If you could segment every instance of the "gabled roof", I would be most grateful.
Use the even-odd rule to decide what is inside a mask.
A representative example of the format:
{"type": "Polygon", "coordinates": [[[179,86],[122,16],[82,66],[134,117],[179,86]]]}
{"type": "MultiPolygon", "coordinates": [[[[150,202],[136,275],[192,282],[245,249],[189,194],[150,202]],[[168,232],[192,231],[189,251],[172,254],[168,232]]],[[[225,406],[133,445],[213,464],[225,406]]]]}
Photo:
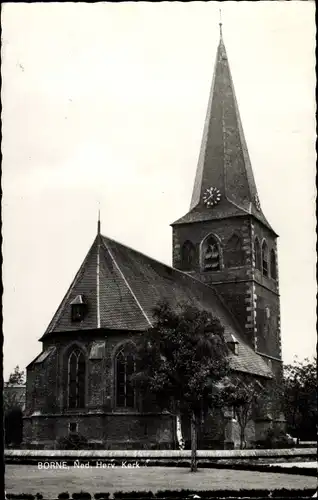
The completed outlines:
{"type": "Polygon", "coordinates": [[[239,356],[231,355],[233,369],[271,378],[271,372],[266,363],[245,342],[234,319],[215,290],[189,275],[155,260],[141,253],[102,235],[97,235],[96,239],[41,340],[57,333],[86,331],[99,329],[112,330],[142,331],[148,329],[153,323],[153,308],[158,302],[166,300],[175,308],[181,303],[186,302],[211,312],[220,320],[225,329],[225,335],[229,342],[234,334],[240,344],[239,356]],[[84,295],[87,306],[87,313],[82,322],[72,322],[70,304],[77,295],[84,295]]]}
{"type": "Polygon", "coordinates": [[[242,125],[225,47],[221,34],[219,45],[217,51],[212,84],[208,105],[197,169],[190,208],[187,214],[176,221],[171,225],[224,218],[249,214],[252,215],[273,231],[265,217],[259,204],[258,195],[242,125]],[[203,193],[210,187],[218,188],[222,198],[215,207],[206,207],[203,202],[203,193]]]}

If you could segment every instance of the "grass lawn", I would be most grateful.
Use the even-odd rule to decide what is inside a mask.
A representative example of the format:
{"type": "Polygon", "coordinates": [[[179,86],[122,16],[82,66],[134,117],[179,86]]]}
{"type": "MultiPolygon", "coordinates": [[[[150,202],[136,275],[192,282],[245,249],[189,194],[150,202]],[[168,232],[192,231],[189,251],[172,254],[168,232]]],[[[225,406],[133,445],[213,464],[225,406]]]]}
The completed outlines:
{"type": "Polygon", "coordinates": [[[107,492],[140,490],[179,489],[186,488],[199,490],[210,489],[222,489],[257,488],[261,489],[288,488],[300,489],[305,488],[314,488],[318,485],[315,477],[301,476],[276,473],[215,469],[199,469],[197,473],[190,473],[188,468],[152,467],[143,467],[132,469],[119,467],[113,468],[76,468],[71,466],[67,469],[55,469],[39,470],[37,466],[31,465],[6,465],[5,474],[5,485],[7,493],[42,493],[45,498],[56,498],[59,493],[66,491],[73,493],[82,490],[92,493],[107,492]]]}

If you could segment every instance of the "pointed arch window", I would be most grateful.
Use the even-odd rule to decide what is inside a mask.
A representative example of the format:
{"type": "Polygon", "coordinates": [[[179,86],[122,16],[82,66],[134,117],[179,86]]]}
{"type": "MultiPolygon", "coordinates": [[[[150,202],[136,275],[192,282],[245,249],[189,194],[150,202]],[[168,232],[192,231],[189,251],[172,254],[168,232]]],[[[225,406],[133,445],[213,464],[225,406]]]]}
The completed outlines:
{"type": "Polygon", "coordinates": [[[262,272],[264,276],[268,276],[268,247],[266,242],[264,239],[262,246],[262,272]]]}
{"type": "Polygon", "coordinates": [[[202,249],[202,262],[204,271],[216,271],[220,270],[221,266],[220,259],[220,249],[219,244],[217,240],[214,236],[210,236],[203,242],[202,249]]]}
{"type": "Polygon", "coordinates": [[[244,265],[245,258],[245,254],[242,247],[242,239],[237,234],[233,234],[228,241],[226,247],[224,254],[224,265],[227,267],[235,267],[244,265]]]}
{"type": "Polygon", "coordinates": [[[191,241],[187,240],[183,245],[182,247],[181,254],[181,259],[182,269],[186,271],[189,271],[193,269],[194,260],[195,256],[195,247],[191,241]]]}
{"type": "Polygon", "coordinates": [[[272,279],[276,280],[277,278],[276,260],[276,257],[275,252],[272,248],[270,255],[270,275],[272,279]]]}
{"type": "Polygon", "coordinates": [[[83,353],[80,349],[76,348],[71,351],[68,358],[68,407],[72,409],[85,407],[85,384],[86,364],[85,357],[83,353]]]}
{"type": "Polygon", "coordinates": [[[136,369],[136,362],[134,348],[131,343],[128,343],[119,350],[116,355],[115,360],[116,388],[116,406],[123,408],[135,408],[136,398],[135,389],[132,384],[131,377],[136,369]]]}
{"type": "Polygon", "coordinates": [[[255,257],[255,268],[261,270],[261,249],[259,240],[256,236],[254,243],[255,257]]]}

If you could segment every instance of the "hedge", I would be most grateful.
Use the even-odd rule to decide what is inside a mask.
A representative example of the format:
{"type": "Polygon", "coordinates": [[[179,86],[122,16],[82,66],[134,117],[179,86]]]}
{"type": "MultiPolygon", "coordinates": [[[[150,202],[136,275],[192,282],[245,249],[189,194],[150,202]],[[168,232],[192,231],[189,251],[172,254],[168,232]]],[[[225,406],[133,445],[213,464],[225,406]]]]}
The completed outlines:
{"type": "Polygon", "coordinates": [[[317,491],[314,489],[291,490],[283,488],[272,490],[258,489],[222,490],[211,490],[213,491],[205,490],[181,490],[177,491],[173,490],[166,490],[158,491],[155,496],[157,498],[187,498],[190,496],[197,495],[201,498],[212,498],[227,497],[231,496],[231,498],[248,497],[248,498],[255,497],[257,498],[262,497],[268,498],[269,497],[279,497],[283,498],[294,497],[298,498],[307,497],[311,497],[317,491]]]}
{"type": "Polygon", "coordinates": [[[76,492],[72,494],[72,499],[77,500],[91,500],[91,494],[87,492],[82,491],[77,493],[76,492]]]}
{"type": "MultiPolygon", "coordinates": [[[[223,490],[191,490],[187,489],[177,490],[160,490],[155,494],[150,491],[136,491],[126,492],[118,491],[113,494],[114,499],[121,500],[147,500],[164,499],[169,500],[190,498],[196,496],[206,500],[209,499],[225,498],[228,500],[232,500],[244,497],[249,499],[272,498],[280,499],[292,498],[311,498],[316,491],[314,488],[298,489],[290,489],[282,488],[273,490],[257,489],[223,490]]],[[[42,497],[40,494],[35,495],[24,493],[17,494],[7,493],[7,500],[35,500],[42,497]]],[[[75,500],[88,500],[92,498],[91,494],[86,492],[73,493],[72,498],[75,500]]],[[[93,497],[97,500],[109,500],[110,493],[107,492],[103,493],[96,493],[93,497]]],[[[66,492],[58,494],[58,499],[69,499],[70,495],[66,492]]]]}

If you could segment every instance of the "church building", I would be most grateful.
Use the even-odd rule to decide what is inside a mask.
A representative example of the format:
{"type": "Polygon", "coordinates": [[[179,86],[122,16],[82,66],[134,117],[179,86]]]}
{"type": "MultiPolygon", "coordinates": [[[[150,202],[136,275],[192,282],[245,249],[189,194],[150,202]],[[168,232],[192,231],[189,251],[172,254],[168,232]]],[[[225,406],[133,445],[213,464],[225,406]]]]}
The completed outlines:
{"type": "MultiPolygon", "coordinates": [[[[89,446],[107,449],[146,448],[176,448],[177,444],[175,417],[144,405],[129,382],[135,366],[134,341],[139,333],[153,326],[153,307],[165,299],[174,308],[183,301],[212,313],[224,327],[233,372],[251,377],[263,385],[281,374],[280,308],[277,257],[277,235],[265,217],[259,199],[244,135],[220,24],[220,36],[190,209],[185,215],[172,224],[172,268],[101,234],[99,222],[96,237],[66,294],[41,339],[42,351],[27,367],[26,407],[24,421],[24,446],[28,448],[54,448],[60,439],[74,432],[84,436],[89,446]]],[[[206,425],[205,436],[212,447],[238,447],[239,439],[233,414],[227,412],[218,428],[213,421],[206,425]]],[[[249,442],[257,441],[268,424],[272,426],[276,416],[264,415],[249,424],[249,442]]]]}

